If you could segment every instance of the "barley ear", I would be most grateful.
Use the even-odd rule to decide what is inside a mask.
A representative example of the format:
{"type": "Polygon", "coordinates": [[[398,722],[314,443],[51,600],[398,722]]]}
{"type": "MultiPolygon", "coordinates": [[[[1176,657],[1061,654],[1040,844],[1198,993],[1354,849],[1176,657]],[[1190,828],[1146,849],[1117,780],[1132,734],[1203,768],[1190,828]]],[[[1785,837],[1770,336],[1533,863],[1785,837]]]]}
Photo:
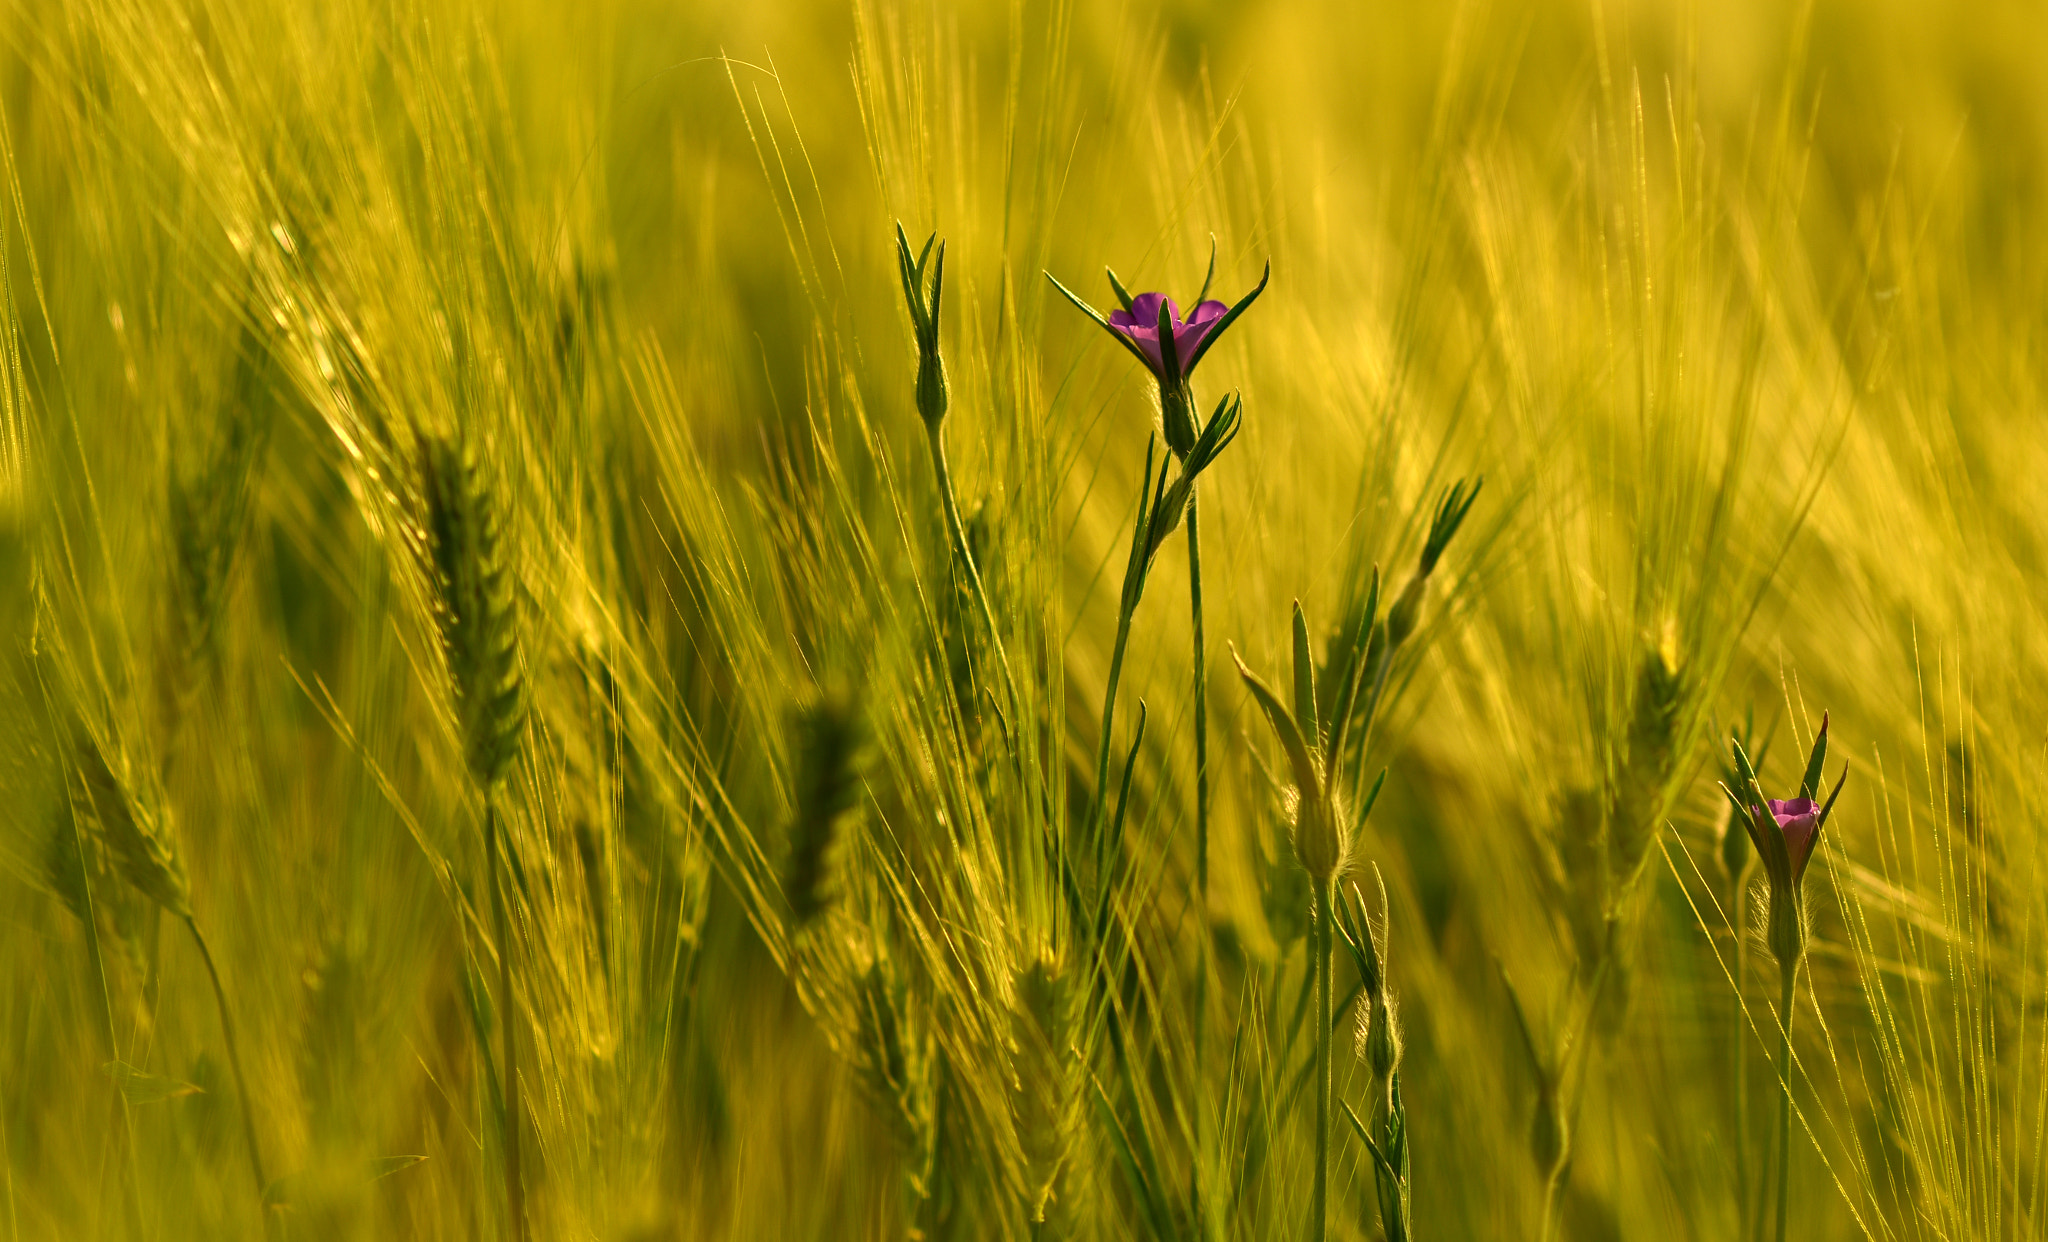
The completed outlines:
{"type": "Polygon", "coordinates": [[[76,804],[91,815],[119,873],[139,891],[179,918],[191,918],[189,881],[173,840],[167,810],[153,800],[140,797],[132,782],[114,771],[98,739],[81,724],[74,733],[79,797],[76,804]]]}
{"type": "Polygon", "coordinates": [[[516,751],[525,718],[526,690],[519,643],[514,559],[504,530],[497,496],[485,464],[466,435],[459,432],[452,436],[424,436],[423,479],[436,599],[436,620],[455,691],[466,761],[479,786],[487,792],[498,782],[516,751]]]}
{"type": "Polygon", "coordinates": [[[801,927],[815,920],[834,899],[835,859],[842,821],[855,809],[862,790],[860,768],[864,729],[857,698],[849,694],[829,693],[792,711],[790,723],[796,778],[794,817],[791,824],[789,851],[783,873],[783,889],[795,925],[801,927]]]}

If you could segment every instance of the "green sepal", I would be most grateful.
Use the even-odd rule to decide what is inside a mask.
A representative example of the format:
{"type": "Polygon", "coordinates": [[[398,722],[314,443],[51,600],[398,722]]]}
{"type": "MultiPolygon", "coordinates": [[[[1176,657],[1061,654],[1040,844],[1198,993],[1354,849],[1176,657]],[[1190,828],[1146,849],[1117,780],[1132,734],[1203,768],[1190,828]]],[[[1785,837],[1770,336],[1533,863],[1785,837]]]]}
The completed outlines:
{"type": "Polygon", "coordinates": [[[1105,265],[1105,273],[1114,294],[1126,313],[1132,313],[1134,299],[1111,268],[1105,265]]]}
{"type": "Polygon", "coordinates": [[[1211,253],[1204,282],[1195,302],[1195,306],[1199,306],[1202,302],[1206,301],[1215,277],[1217,253],[1217,243],[1213,232],[1211,238],[1211,253]]]}
{"type": "Polygon", "coordinates": [[[1292,613],[1294,717],[1301,729],[1319,750],[1324,743],[1316,700],[1314,663],[1310,648],[1307,625],[1300,603],[1295,600],[1292,613]]]}
{"type": "Polygon", "coordinates": [[[1047,272],[1046,277],[1068,300],[1107,332],[1124,348],[1136,358],[1150,372],[1152,368],[1151,361],[1130,337],[1110,324],[1104,316],[1047,272]]]}
{"type": "Polygon", "coordinates": [[[1209,350],[1264,291],[1270,281],[1271,267],[1270,262],[1265,265],[1259,284],[1231,307],[1217,324],[1200,342],[1180,374],[1190,374],[1209,350]]]}
{"type": "Polygon", "coordinates": [[[1240,676],[1267,717],[1287,754],[1301,799],[1320,798],[1322,786],[1320,769],[1295,720],[1277,695],[1254,673],[1247,667],[1233,646],[1231,652],[1240,676]]]}
{"type": "Polygon", "coordinates": [[[1799,790],[1799,797],[1807,799],[1817,799],[1823,778],[1823,771],[1828,749],[1828,715],[1824,710],[1822,723],[1815,737],[1799,790]]]}

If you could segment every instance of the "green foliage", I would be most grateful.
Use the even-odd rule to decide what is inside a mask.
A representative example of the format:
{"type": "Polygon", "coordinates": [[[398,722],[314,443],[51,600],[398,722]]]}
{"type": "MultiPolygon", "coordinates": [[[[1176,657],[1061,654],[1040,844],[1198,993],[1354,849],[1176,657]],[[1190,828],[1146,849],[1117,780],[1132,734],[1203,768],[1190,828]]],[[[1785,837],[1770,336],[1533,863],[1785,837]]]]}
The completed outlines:
{"type": "Polygon", "coordinates": [[[1808,1238],[2014,1239],[2048,1224],[2040,1109],[2043,759],[2038,687],[2048,684],[2040,320],[2048,191],[2041,15],[2010,2],[1687,6],[937,5],[841,0],[761,6],[86,0],[11,10],[0,162],[0,877],[0,1239],[502,1237],[513,1152],[532,1238],[1296,1238],[1321,1169],[1331,1238],[1748,1237],[1775,1207],[1775,1111],[1789,1117],[1789,1231],[1808,1238]],[[1197,354],[1200,409],[1038,277],[1113,269],[1106,296],[1203,290],[1238,300],[1197,354]],[[1787,1022],[1748,830],[1714,781],[1832,801],[1803,881],[1802,969],[1787,1022]],[[1305,800],[1331,829],[1314,861],[1345,901],[1320,930],[1296,845],[1305,800]],[[1208,676],[1179,529],[1200,522],[1202,633],[1266,680],[1208,676]],[[1336,1057],[1318,1153],[1316,1055],[1355,1027],[1362,1058],[1336,1057]]]}

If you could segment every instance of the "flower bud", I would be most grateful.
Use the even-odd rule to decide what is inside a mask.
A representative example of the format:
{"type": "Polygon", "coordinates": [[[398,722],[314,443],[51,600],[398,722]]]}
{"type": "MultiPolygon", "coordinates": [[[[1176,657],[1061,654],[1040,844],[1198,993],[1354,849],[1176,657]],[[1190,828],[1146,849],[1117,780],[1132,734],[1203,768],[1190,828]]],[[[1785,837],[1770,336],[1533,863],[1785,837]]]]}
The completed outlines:
{"type": "Polygon", "coordinates": [[[936,427],[943,419],[949,410],[949,396],[943,361],[936,346],[928,351],[921,349],[916,381],[915,395],[918,412],[928,427],[936,427]]]}
{"type": "Polygon", "coordinates": [[[1539,1093],[1529,1137],[1531,1155],[1539,1171],[1548,1179],[1556,1177],[1569,1151],[1569,1130],[1553,1085],[1545,1083],[1539,1093]]]}
{"type": "MultiPolygon", "coordinates": [[[[1743,823],[1762,863],[1769,887],[1767,945],[1782,966],[1790,970],[1803,952],[1805,934],[1801,881],[1848,775],[1846,766],[1824,806],[1811,796],[1812,787],[1818,785],[1828,736],[1825,715],[1805,780],[1806,796],[1785,800],[1746,801],[1725,785],[1722,790],[1743,823]]],[[[1734,766],[1749,796],[1757,795],[1755,770],[1738,738],[1731,747],[1734,766]]]]}
{"type": "Polygon", "coordinates": [[[1426,592],[1427,580],[1425,575],[1418,573],[1411,578],[1386,615],[1387,649],[1399,647],[1413,632],[1419,620],[1420,609],[1426,592]]]}
{"type": "Polygon", "coordinates": [[[1739,882],[1748,870],[1753,854],[1748,832],[1742,826],[1744,818],[1731,808],[1722,828],[1718,852],[1718,860],[1725,876],[1732,882],[1739,882]]]}
{"type": "Polygon", "coordinates": [[[1342,869],[1349,853],[1349,831],[1333,794],[1309,788],[1297,790],[1295,801],[1296,818],[1294,840],[1297,857],[1306,872],[1319,885],[1328,882],[1342,869]]]}
{"type": "Polygon", "coordinates": [[[1403,1043],[1395,998],[1391,993],[1386,993],[1372,1009],[1365,1046],[1365,1061],[1378,1080],[1386,1081],[1398,1066],[1402,1055],[1403,1043]]]}

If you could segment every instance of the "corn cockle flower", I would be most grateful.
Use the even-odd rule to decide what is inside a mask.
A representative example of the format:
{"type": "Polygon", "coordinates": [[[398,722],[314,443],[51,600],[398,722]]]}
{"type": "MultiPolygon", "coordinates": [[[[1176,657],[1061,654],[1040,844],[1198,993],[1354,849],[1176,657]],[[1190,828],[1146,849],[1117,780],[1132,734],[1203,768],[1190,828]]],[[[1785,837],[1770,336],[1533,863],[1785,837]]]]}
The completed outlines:
{"type": "MultiPolygon", "coordinates": [[[[1048,274],[1056,288],[1076,306],[1105,329],[1146,366],[1158,385],[1163,429],[1168,446],[1178,459],[1187,457],[1199,438],[1190,379],[1196,366],[1220,337],[1265,289],[1270,279],[1270,263],[1266,264],[1259,284],[1233,305],[1206,299],[1210,282],[1206,281],[1191,313],[1183,321],[1178,304],[1161,292],[1149,292],[1131,297],[1111,270],[1106,274],[1122,308],[1105,316],[1048,274]]],[[[1213,251],[1208,275],[1213,282],[1214,256],[1213,251]]]]}
{"type": "Polygon", "coordinates": [[[1721,786],[1745,826],[1765,871],[1770,890],[1767,941],[1781,968],[1780,1033],[1778,1072],[1780,1091],[1778,1127],[1777,1238],[1781,1242],[1787,1237],[1790,1138],[1791,1042],[1797,969],[1804,950],[1805,926],[1801,881],[1847,776],[1846,764],[1825,806],[1817,802],[1828,745],[1828,718],[1824,712],[1796,798],[1781,800],[1763,798],[1754,767],[1739,739],[1732,740],[1731,752],[1742,795],[1721,786]]]}
{"type": "Polygon", "coordinates": [[[1770,902],[1767,941],[1775,958],[1787,969],[1802,956],[1805,936],[1802,889],[1802,878],[1847,777],[1847,765],[1825,805],[1815,799],[1828,744],[1827,721],[1825,714],[1801,785],[1800,796],[1785,800],[1763,798],[1751,764],[1738,741],[1733,748],[1736,767],[1745,787],[1742,798],[1723,786],[1745,827],[1765,871],[1770,891],[1770,902]]]}
{"type": "Polygon", "coordinates": [[[1190,360],[1186,370],[1191,370],[1196,351],[1229,311],[1227,304],[1214,300],[1202,301],[1183,321],[1178,305],[1164,293],[1148,292],[1134,298],[1130,309],[1111,311],[1107,317],[1108,325],[1134,342],[1155,375],[1162,378],[1168,375],[1163,341],[1170,337],[1174,358],[1190,360]]]}

